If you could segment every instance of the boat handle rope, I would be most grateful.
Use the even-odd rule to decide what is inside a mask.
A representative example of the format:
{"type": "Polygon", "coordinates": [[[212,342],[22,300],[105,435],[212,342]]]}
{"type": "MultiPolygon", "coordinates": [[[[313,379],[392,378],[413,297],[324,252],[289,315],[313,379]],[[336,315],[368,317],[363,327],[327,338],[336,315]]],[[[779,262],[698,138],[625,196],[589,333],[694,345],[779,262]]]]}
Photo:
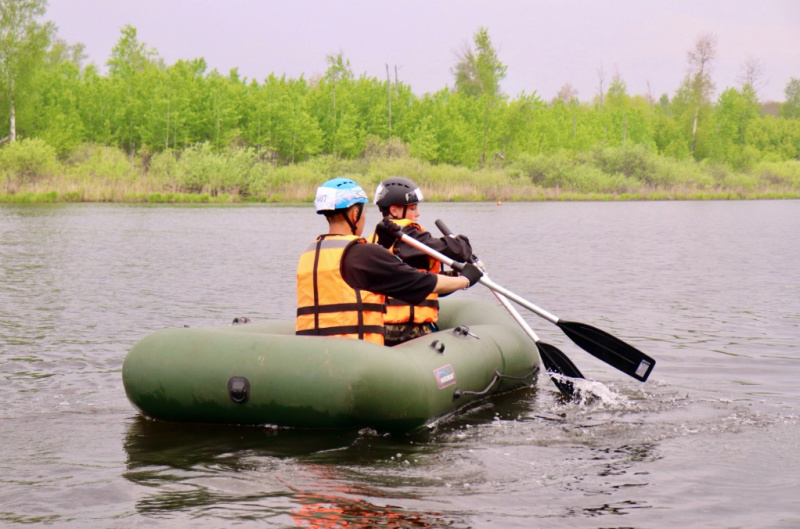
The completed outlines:
{"type": "Polygon", "coordinates": [[[493,377],[486,387],[480,391],[474,391],[455,389],[453,395],[453,401],[464,395],[483,396],[489,393],[494,384],[500,379],[517,380],[525,380],[537,374],[539,370],[538,365],[534,365],[531,371],[521,376],[503,375],[495,368],[493,377]]]}

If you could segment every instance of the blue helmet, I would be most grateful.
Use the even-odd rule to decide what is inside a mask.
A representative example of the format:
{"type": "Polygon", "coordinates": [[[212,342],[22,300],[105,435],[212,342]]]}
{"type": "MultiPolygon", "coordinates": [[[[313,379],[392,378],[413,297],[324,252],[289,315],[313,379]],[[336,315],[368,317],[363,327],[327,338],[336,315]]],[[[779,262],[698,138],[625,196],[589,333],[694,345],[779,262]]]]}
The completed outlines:
{"type": "Polygon", "coordinates": [[[368,201],[366,193],[357,183],[350,179],[342,177],[338,177],[323,183],[317,190],[314,204],[318,214],[322,214],[326,211],[331,211],[349,208],[350,206],[368,201]]]}

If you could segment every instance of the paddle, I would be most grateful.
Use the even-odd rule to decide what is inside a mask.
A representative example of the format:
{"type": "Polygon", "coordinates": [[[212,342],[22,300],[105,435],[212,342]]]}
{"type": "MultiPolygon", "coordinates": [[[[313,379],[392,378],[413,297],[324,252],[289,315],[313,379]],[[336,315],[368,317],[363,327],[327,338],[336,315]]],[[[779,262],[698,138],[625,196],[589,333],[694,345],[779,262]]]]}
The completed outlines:
{"type": "MultiPolygon", "coordinates": [[[[585,378],[567,356],[554,346],[540,341],[538,336],[509,301],[500,293],[493,291],[494,295],[537,346],[541,360],[556,387],[564,394],[570,396],[574,395],[574,387],[571,381],[561,377],[580,378],[585,378]],[[562,375],[562,377],[552,375],[562,375]]],[[[454,237],[453,232],[439,219],[435,223],[445,236],[454,237]]],[[[471,259],[474,264],[480,263],[478,257],[473,254],[471,259]]],[[[485,278],[488,276],[484,270],[485,278]]]]}
{"type": "MultiPolygon", "coordinates": [[[[628,344],[604,331],[583,323],[559,320],[559,318],[492,281],[484,275],[479,281],[485,286],[501,294],[545,319],[555,324],[575,343],[594,356],[626,374],[643,382],[647,380],[655,365],[655,360],[628,344]]],[[[457,262],[403,233],[398,225],[390,222],[384,224],[385,229],[397,238],[449,266],[458,270],[462,270],[465,264],[457,262]]]]}

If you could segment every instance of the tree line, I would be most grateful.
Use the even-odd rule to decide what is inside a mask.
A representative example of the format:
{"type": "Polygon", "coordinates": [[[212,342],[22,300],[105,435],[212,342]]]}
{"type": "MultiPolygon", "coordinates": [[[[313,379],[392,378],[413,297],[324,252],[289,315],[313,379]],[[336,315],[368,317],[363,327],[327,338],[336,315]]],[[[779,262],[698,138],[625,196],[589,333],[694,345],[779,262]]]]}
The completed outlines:
{"type": "Polygon", "coordinates": [[[0,120],[7,140],[38,138],[64,158],[86,143],[112,146],[145,160],[157,152],[180,153],[201,144],[218,152],[246,147],[277,166],[298,163],[326,154],[349,160],[364,156],[376,142],[401,142],[413,157],[424,162],[478,168],[491,164],[504,165],[532,156],[587,152],[599,147],[636,147],[679,160],[691,159],[723,163],[742,171],[761,161],[779,162],[800,159],[800,79],[790,80],[779,116],[765,115],[757,97],[755,69],[740,87],[726,87],[716,98],[712,74],[717,45],[713,35],[702,35],[687,54],[689,72],[673,95],[659,98],[629,94],[623,77],[617,72],[606,86],[599,70],[600,89],[593,101],[580,101],[564,88],[553,101],[545,101],[535,92],[509,96],[500,89],[506,72],[486,28],[479,28],[457,56],[452,70],[454,86],[416,96],[409,85],[387,73],[386,80],[355,73],[343,53],[328,56],[324,75],[294,78],[273,74],[260,81],[241,77],[235,68],[225,75],[208,67],[202,58],[165,63],[156,52],[138,39],[135,27],[125,26],[108,60],[106,74],[86,62],[82,44],[69,44],[56,38],[54,24],[40,21],[45,12],[45,0],[3,0],[0,26],[0,120]]]}

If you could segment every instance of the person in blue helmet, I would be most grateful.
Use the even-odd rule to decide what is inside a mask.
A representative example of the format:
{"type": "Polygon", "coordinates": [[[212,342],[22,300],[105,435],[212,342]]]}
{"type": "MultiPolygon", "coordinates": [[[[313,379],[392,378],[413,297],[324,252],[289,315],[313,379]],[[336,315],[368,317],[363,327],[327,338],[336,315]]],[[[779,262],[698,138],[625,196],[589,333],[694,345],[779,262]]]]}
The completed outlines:
{"type": "Polygon", "coordinates": [[[318,214],[324,215],[328,223],[328,231],[311,242],[300,257],[297,270],[297,304],[296,335],[339,336],[384,344],[386,295],[413,305],[419,304],[431,293],[446,294],[473,286],[483,274],[475,265],[467,265],[460,276],[452,277],[420,271],[401,261],[380,245],[369,243],[361,236],[365,223],[364,208],[368,198],[363,189],[351,179],[341,177],[327,181],[318,188],[315,200],[315,208],[318,214]]]}

